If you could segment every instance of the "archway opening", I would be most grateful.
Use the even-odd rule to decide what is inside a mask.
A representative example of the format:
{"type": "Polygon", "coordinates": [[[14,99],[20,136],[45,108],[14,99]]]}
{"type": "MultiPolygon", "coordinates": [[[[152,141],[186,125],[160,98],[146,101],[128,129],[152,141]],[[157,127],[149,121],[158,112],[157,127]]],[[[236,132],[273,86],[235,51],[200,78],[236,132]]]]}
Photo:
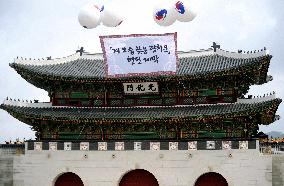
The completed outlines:
{"type": "Polygon", "coordinates": [[[207,173],[206,173],[200,176],[197,180],[195,184],[195,186],[228,186],[228,184],[226,180],[221,174],[213,172],[209,172],[207,173]]]}
{"type": "Polygon", "coordinates": [[[84,186],[84,185],[80,177],[74,173],[70,172],[66,172],[68,173],[65,173],[58,177],[55,183],[55,186],[84,186]]]}
{"type": "Polygon", "coordinates": [[[154,175],[147,171],[142,169],[135,169],[125,174],[122,178],[119,184],[119,186],[159,186],[158,182],[154,175]]]}

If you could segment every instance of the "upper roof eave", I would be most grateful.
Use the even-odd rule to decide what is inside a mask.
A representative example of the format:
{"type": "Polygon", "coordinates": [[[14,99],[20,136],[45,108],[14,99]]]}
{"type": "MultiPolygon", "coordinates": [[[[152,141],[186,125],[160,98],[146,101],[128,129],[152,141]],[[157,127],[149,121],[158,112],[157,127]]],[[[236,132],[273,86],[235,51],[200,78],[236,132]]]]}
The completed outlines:
{"type": "MultiPolygon", "coordinates": [[[[177,54],[179,58],[198,57],[212,55],[216,54],[222,56],[232,58],[240,59],[244,59],[255,58],[269,55],[269,51],[266,49],[244,52],[232,52],[221,49],[216,49],[215,53],[211,47],[207,49],[193,50],[185,52],[180,50],[177,54]]],[[[28,65],[53,65],[71,62],[71,61],[76,60],[81,58],[84,59],[99,60],[103,60],[103,54],[101,53],[85,53],[81,56],[80,57],[80,53],[75,53],[73,54],[62,58],[48,59],[35,59],[19,57],[15,58],[13,63],[17,64],[28,65]]]]}
{"type": "MultiPolygon", "coordinates": [[[[79,53],[76,53],[65,58],[48,60],[31,60],[15,59],[15,62],[9,65],[13,68],[26,79],[23,73],[34,74],[45,77],[45,79],[56,79],[56,77],[72,81],[77,79],[82,80],[101,81],[116,80],[114,79],[122,80],[141,79],[140,76],[113,78],[108,78],[105,74],[102,54],[94,54],[84,53],[81,57],[79,53]],[[74,65],[69,72],[65,70],[71,66],[74,65]],[[83,63],[85,63],[79,68],[83,68],[79,70],[76,68],[83,63]],[[87,69],[84,65],[89,65],[87,69]],[[61,72],[63,68],[65,71],[61,72]],[[89,68],[90,64],[92,68],[89,68]]],[[[205,50],[183,52],[179,52],[178,54],[180,61],[179,67],[176,75],[168,75],[148,77],[143,76],[142,80],[146,78],[150,80],[157,79],[180,78],[184,77],[186,78],[204,76],[209,73],[214,74],[220,72],[227,71],[233,68],[240,68],[251,63],[255,63],[264,57],[268,57],[268,61],[272,57],[267,50],[263,50],[246,53],[240,53],[230,52],[219,49],[218,48],[215,53],[212,48],[205,50]],[[203,64],[207,69],[200,69],[200,64],[203,64]],[[222,65],[213,64],[217,62],[222,65]],[[235,61],[233,64],[231,60],[235,61]],[[226,60],[221,62],[220,60],[226,60]]]]}

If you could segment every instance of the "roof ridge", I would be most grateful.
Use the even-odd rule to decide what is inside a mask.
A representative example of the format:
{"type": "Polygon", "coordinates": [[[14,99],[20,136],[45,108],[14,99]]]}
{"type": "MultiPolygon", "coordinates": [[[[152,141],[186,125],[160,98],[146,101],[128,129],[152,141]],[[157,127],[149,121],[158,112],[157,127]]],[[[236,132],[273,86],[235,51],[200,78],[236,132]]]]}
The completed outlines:
{"type": "Polygon", "coordinates": [[[26,107],[43,108],[52,107],[52,103],[50,102],[33,102],[30,100],[31,101],[25,100],[27,101],[22,100],[22,101],[18,99],[19,100],[9,98],[7,97],[3,102],[2,106],[3,105],[11,106],[22,107],[26,107]]]}
{"type": "Polygon", "coordinates": [[[273,90],[273,92],[269,94],[264,94],[263,96],[259,96],[255,97],[254,95],[254,98],[242,98],[240,99],[238,98],[236,103],[254,103],[261,102],[270,101],[274,99],[278,99],[276,98],[276,94],[273,90]]]}
{"type": "Polygon", "coordinates": [[[269,50],[268,50],[264,47],[263,49],[251,51],[246,51],[248,52],[240,50],[238,52],[234,52],[228,51],[221,49],[216,49],[216,51],[215,53],[222,56],[226,57],[235,58],[240,58],[244,59],[260,57],[264,56],[269,55],[269,50]]]}
{"type": "Polygon", "coordinates": [[[107,110],[108,109],[121,108],[119,109],[144,108],[170,108],[195,107],[210,106],[225,105],[244,104],[252,104],[266,102],[271,101],[275,99],[278,99],[273,91],[273,94],[271,94],[267,96],[260,97],[249,99],[237,99],[237,102],[231,103],[226,103],[208,104],[204,104],[186,105],[182,105],[154,106],[142,106],[122,107],[81,107],[61,106],[52,106],[52,102],[41,102],[23,101],[13,99],[9,98],[8,97],[4,100],[2,105],[12,106],[19,107],[23,107],[42,108],[77,108],[81,109],[88,108],[98,108],[107,110]]]}
{"type": "Polygon", "coordinates": [[[60,58],[50,59],[43,59],[45,58],[39,59],[34,59],[20,58],[18,57],[14,59],[14,63],[25,65],[39,65],[37,66],[46,65],[62,64],[65,63],[70,62],[72,61],[80,58],[80,53],[75,53],[68,56],[60,58]]]}
{"type": "Polygon", "coordinates": [[[199,57],[203,56],[214,55],[214,52],[212,48],[207,48],[209,49],[192,50],[186,52],[182,51],[183,52],[178,52],[177,54],[179,58],[192,57],[199,57]]]}

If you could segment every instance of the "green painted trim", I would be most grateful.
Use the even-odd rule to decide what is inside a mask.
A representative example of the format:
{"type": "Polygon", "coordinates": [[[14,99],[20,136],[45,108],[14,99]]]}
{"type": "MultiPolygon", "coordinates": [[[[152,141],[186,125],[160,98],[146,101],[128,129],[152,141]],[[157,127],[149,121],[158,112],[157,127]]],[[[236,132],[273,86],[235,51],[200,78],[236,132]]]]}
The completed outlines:
{"type": "Polygon", "coordinates": [[[88,94],[84,92],[71,92],[70,94],[70,98],[88,98],[88,94]]]}

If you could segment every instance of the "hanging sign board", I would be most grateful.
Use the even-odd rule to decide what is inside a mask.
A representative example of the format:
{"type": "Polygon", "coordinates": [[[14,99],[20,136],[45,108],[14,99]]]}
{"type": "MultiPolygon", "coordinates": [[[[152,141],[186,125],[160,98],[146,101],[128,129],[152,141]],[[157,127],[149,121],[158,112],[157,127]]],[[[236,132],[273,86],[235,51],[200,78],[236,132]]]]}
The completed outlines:
{"type": "Polygon", "coordinates": [[[135,94],[152,93],[158,93],[158,83],[156,82],[144,82],[140,83],[123,83],[124,89],[124,93],[127,94],[135,94]]]}
{"type": "Polygon", "coordinates": [[[176,73],[178,60],[177,59],[177,33],[168,33],[166,34],[142,34],[126,35],[122,35],[100,36],[100,40],[103,52],[103,55],[105,63],[105,70],[109,78],[110,77],[121,77],[138,76],[161,75],[174,74],[176,73]]]}

